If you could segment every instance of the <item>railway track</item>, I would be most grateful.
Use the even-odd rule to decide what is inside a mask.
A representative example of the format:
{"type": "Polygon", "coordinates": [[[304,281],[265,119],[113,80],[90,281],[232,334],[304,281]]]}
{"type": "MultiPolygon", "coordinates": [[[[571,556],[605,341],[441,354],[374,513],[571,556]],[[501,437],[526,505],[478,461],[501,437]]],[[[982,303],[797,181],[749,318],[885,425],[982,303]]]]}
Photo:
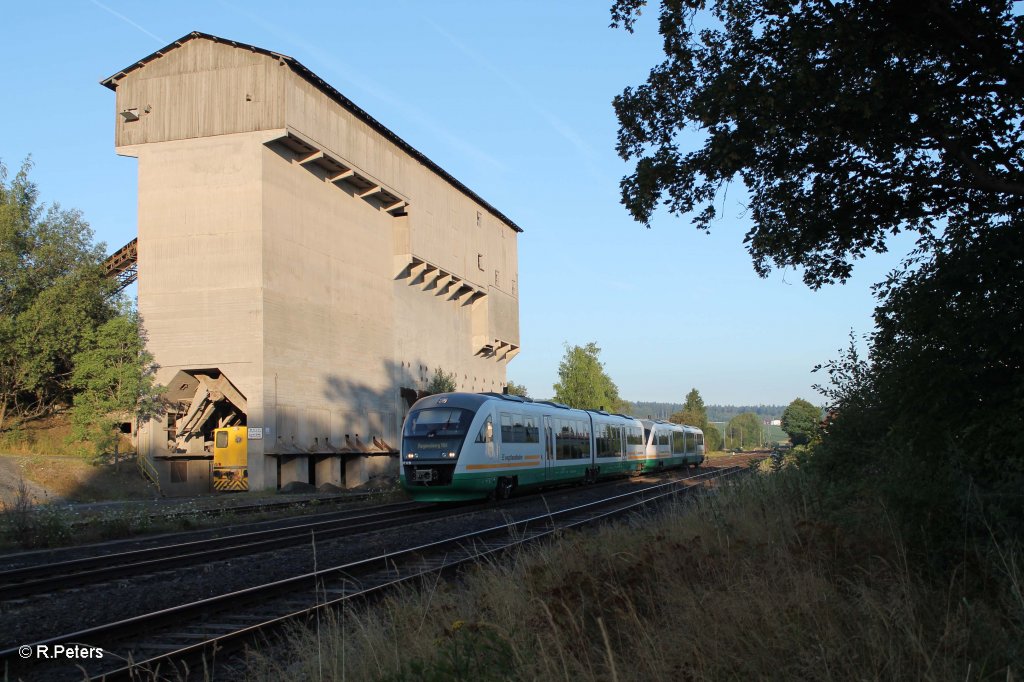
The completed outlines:
{"type": "Polygon", "coordinates": [[[312,533],[321,540],[383,528],[414,516],[424,519],[449,514],[448,510],[438,511],[436,505],[411,502],[405,502],[373,508],[329,514],[330,519],[300,520],[286,526],[163,545],[115,553],[20,567],[0,572],[0,602],[9,602],[65,589],[78,588],[99,582],[185,567],[307,543],[312,533]],[[434,515],[426,515],[431,508],[435,510],[434,515]]]}
{"type": "Polygon", "coordinates": [[[322,609],[335,607],[349,600],[368,597],[398,585],[457,567],[484,557],[571,529],[628,513],[718,478],[732,476],[745,470],[738,466],[712,470],[588,502],[402,549],[364,560],[328,567],[277,581],[26,644],[33,660],[21,660],[18,647],[0,651],[0,655],[15,676],[30,675],[32,679],[82,679],[83,672],[91,678],[119,679],[179,676],[190,664],[194,670],[287,623],[305,620],[322,609]],[[60,662],[35,658],[40,647],[69,646],[72,642],[102,648],[103,657],[60,662]]]}

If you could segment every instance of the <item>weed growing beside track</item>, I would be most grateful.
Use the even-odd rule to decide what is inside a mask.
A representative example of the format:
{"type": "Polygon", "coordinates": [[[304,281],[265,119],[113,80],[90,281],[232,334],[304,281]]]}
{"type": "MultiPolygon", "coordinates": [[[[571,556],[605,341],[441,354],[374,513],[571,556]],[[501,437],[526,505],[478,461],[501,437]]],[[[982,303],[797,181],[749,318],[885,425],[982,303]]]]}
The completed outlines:
{"type": "Polygon", "coordinates": [[[391,596],[371,606],[322,617],[317,632],[295,631],[286,647],[250,655],[249,679],[476,680],[828,679],[1012,679],[1021,672],[1024,655],[1024,603],[1021,593],[1020,553],[1007,551],[992,560],[967,560],[946,577],[918,572],[881,510],[874,522],[855,534],[823,521],[805,475],[792,467],[767,475],[753,476],[714,495],[680,501],[651,514],[559,539],[474,568],[454,583],[439,579],[391,596]]]}

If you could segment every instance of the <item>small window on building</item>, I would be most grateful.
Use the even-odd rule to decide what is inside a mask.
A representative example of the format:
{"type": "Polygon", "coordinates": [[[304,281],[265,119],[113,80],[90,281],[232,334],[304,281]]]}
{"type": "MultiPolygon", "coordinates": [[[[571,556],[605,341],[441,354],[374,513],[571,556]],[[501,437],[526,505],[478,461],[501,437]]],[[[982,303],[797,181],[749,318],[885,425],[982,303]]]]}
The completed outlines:
{"type": "Polygon", "coordinates": [[[477,259],[478,269],[482,271],[483,270],[484,270],[483,258],[483,254],[478,253],[477,259]]]}
{"type": "Polygon", "coordinates": [[[482,224],[482,214],[479,210],[476,213],[476,224],[479,228],[482,224]]]}
{"type": "Polygon", "coordinates": [[[495,270],[495,286],[500,286],[500,272],[499,270],[495,270]]]}
{"type": "Polygon", "coordinates": [[[170,463],[170,483],[186,483],[188,478],[188,461],[174,461],[170,463]]]}

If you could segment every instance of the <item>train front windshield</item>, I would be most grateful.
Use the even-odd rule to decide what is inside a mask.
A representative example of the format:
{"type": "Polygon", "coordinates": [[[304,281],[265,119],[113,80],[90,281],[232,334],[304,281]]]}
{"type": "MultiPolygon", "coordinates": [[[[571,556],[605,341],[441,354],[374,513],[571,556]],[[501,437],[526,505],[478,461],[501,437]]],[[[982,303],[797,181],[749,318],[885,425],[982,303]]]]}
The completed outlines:
{"type": "Polygon", "coordinates": [[[472,411],[458,408],[440,407],[433,407],[413,411],[408,417],[403,435],[403,454],[407,457],[411,453],[417,458],[445,458],[456,457],[462,445],[474,416],[472,411]]]}

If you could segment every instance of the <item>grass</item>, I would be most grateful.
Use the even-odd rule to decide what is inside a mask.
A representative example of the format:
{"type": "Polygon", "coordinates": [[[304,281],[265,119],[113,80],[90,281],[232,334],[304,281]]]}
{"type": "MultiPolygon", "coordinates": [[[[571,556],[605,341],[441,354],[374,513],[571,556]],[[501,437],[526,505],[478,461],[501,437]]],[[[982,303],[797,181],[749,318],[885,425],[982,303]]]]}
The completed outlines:
{"type": "Polygon", "coordinates": [[[156,495],[155,489],[140,476],[133,459],[124,458],[118,466],[109,463],[93,464],[78,457],[30,455],[15,458],[24,477],[42,486],[55,496],[67,501],[82,502],[153,499],[156,495]]]}
{"type": "MultiPolygon", "coordinates": [[[[28,421],[0,433],[0,452],[19,455],[31,455],[40,454],[84,458],[90,457],[92,453],[91,446],[86,442],[72,440],[70,419],[65,412],[54,415],[28,421]]],[[[130,441],[122,439],[128,450],[131,450],[130,441]]]]}
{"type": "Polygon", "coordinates": [[[249,680],[586,680],[731,679],[918,680],[1016,679],[1023,666],[1024,619],[1019,552],[1006,549],[994,559],[968,560],[941,577],[916,570],[899,538],[889,532],[884,511],[875,509],[874,523],[854,534],[822,520],[814,497],[801,473],[791,466],[771,474],[757,474],[717,495],[676,503],[659,512],[560,539],[469,570],[457,582],[427,581],[363,608],[350,609],[321,618],[317,632],[294,630],[284,648],[250,655],[249,680]]]}

